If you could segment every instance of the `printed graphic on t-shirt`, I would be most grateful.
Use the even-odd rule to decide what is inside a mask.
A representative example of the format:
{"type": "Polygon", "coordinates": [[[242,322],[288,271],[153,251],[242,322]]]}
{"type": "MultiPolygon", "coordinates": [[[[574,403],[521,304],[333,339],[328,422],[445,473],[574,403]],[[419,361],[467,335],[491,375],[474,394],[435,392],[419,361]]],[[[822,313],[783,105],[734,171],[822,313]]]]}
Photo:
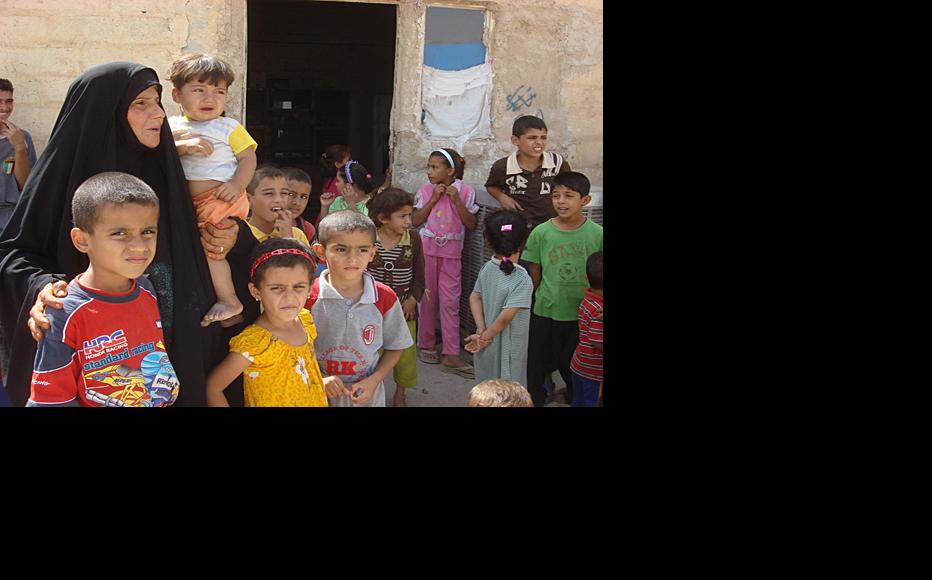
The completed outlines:
{"type": "Polygon", "coordinates": [[[557,268],[558,278],[560,282],[570,284],[575,284],[579,282],[580,278],[585,273],[580,270],[579,259],[582,258],[582,264],[588,257],[586,250],[585,245],[577,242],[571,242],[569,243],[555,246],[551,248],[547,255],[550,264],[557,268]]]}
{"type": "Polygon", "coordinates": [[[85,361],[82,367],[83,371],[85,394],[88,400],[104,406],[140,406],[153,407],[170,405],[177,398],[179,382],[161,341],[157,343],[147,342],[129,349],[123,330],[118,330],[108,337],[99,337],[90,341],[84,341],[79,357],[85,361]],[[133,358],[146,352],[138,368],[119,362],[133,358]]]}
{"type": "MultiPolygon", "coordinates": [[[[509,188],[510,195],[526,195],[529,182],[522,174],[517,174],[509,177],[504,181],[509,188]]],[[[545,179],[555,176],[557,172],[557,167],[550,168],[541,168],[541,184],[540,195],[545,195],[549,196],[551,193],[551,183],[545,179]]]]}
{"type": "Polygon", "coordinates": [[[325,350],[319,358],[325,363],[322,371],[324,375],[339,375],[346,382],[357,382],[362,379],[369,366],[370,362],[358,349],[345,345],[335,345],[325,350]]]}

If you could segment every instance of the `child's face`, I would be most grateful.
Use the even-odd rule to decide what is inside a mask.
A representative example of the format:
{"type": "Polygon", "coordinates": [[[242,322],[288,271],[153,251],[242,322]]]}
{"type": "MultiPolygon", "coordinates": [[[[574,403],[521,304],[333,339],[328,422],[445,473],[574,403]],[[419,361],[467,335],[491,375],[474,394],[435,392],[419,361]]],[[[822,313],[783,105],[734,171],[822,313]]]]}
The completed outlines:
{"type": "Polygon", "coordinates": [[[288,208],[290,201],[290,190],[285,177],[265,177],[260,180],[253,193],[248,198],[254,216],[272,224],[278,217],[278,211],[288,208]]]}
{"type": "Polygon", "coordinates": [[[540,157],[546,149],[547,139],[547,131],[540,129],[529,129],[524,134],[519,137],[512,136],[511,141],[517,148],[520,154],[525,157],[534,158],[540,157]]]}
{"type": "Polygon", "coordinates": [[[0,91],[0,122],[5,121],[12,115],[14,108],[14,102],[13,93],[9,91],[0,91]]]}
{"type": "Polygon", "coordinates": [[[289,203],[288,207],[295,217],[300,216],[304,211],[308,203],[309,197],[311,190],[311,184],[299,181],[287,180],[287,186],[290,191],[289,203]]]}
{"type": "Polygon", "coordinates": [[[193,80],[183,85],[180,89],[172,88],[172,97],[175,102],[179,103],[187,116],[191,119],[197,121],[206,121],[218,118],[224,112],[225,108],[228,87],[225,81],[221,81],[216,85],[206,82],[193,80]]]}
{"type": "Polygon", "coordinates": [[[155,86],[151,86],[139,94],[131,103],[127,112],[127,121],[140,144],[152,149],[157,148],[160,142],[161,127],[165,118],[165,113],[161,106],[158,92],[155,86]]]}
{"type": "Polygon", "coordinates": [[[332,236],[326,246],[315,244],[315,250],[321,258],[326,260],[331,277],[341,281],[348,281],[360,279],[375,255],[374,239],[370,232],[363,231],[350,231],[346,232],[340,232],[332,236]]]}
{"type": "Polygon", "coordinates": [[[401,235],[410,228],[413,211],[413,206],[405,206],[391,214],[390,218],[386,221],[383,216],[378,217],[381,222],[381,227],[389,230],[397,235],[401,235]]]}
{"type": "Polygon", "coordinates": [[[559,217],[565,219],[574,217],[582,212],[582,208],[590,201],[590,195],[580,196],[579,192],[573,191],[562,185],[555,185],[551,195],[553,205],[559,217]]]}
{"type": "Polygon", "coordinates": [[[253,297],[258,298],[262,303],[265,315],[274,320],[289,321],[297,317],[309,297],[312,281],[311,266],[309,262],[306,266],[301,264],[290,267],[269,267],[265,269],[258,286],[250,282],[248,286],[253,297]]]}
{"type": "Polygon", "coordinates": [[[429,157],[427,171],[428,180],[431,184],[446,183],[452,180],[454,174],[454,170],[443,157],[433,155],[429,157]]]}
{"type": "Polygon", "coordinates": [[[95,287],[107,291],[119,291],[126,288],[128,281],[140,277],[152,261],[156,251],[159,210],[157,206],[128,203],[120,205],[109,203],[99,208],[97,220],[91,233],[73,227],[71,233],[72,241],[76,248],[90,257],[95,287]]]}

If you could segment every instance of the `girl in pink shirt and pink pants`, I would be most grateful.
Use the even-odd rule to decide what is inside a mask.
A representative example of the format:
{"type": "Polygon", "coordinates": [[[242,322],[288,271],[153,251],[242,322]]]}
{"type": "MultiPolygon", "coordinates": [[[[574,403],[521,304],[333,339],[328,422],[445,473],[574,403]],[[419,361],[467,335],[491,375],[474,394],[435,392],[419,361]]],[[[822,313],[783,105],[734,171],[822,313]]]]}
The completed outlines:
{"type": "Polygon", "coordinates": [[[466,231],[474,229],[477,223],[476,213],[479,209],[474,188],[462,182],[465,160],[452,148],[433,150],[428,159],[428,184],[423,185],[416,194],[412,221],[415,226],[420,226],[425,264],[425,293],[419,305],[418,340],[419,357],[423,362],[434,364],[442,362],[444,371],[455,373],[468,378],[474,378],[474,368],[460,359],[459,320],[459,305],[461,290],[461,259],[466,231]],[[435,310],[439,301],[442,338],[442,360],[435,350],[436,338],[435,333],[436,319],[435,310]]]}

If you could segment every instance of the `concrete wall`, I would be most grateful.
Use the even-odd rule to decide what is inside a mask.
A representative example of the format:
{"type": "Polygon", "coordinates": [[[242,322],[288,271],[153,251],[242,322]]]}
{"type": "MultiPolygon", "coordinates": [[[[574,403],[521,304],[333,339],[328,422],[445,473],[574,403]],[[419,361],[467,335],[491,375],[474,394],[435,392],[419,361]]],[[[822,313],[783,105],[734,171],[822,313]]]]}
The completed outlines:
{"type": "MultiPolygon", "coordinates": [[[[185,51],[215,52],[228,60],[236,71],[245,71],[245,0],[215,0],[191,2],[184,0],[0,0],[0,77],[8,78],[14,83],[15,109],[12,120],[31,132],[40,151],[45,146],[70,84],[80,73],[94,65],[109,61],[124,60],[148,65],[158,72],[166,89],[171,86],[167,73],[170,62],[185,51]]],[[[242,121],[244,80],[238,77],[229,98],[228,114],[242,121]]],[[[169,91],[163,91],[163,102],[168,114],[177,114],[181,111],[171,100],[169,91]]]]}
{"type": "MultiPolygon", "coordinates": [[[[16,110],[12,119],[32,132],[40,149],[45,145],[70,82],[87,67],[109,60],[129,60],[151,65],[164,79],[170,60],[187,50],[217,52],[245,76],[246,0],[0,0],[0,76],[11,79],[16,89],[16,110]]],[[[594,185],[602,185],[603,46],[603,4],[601,0],[507,0],[493,1],[445,0],[431,5],[484,9],[488,12],[486,40],[494,71],[491,114],[494,138],[468,142],[463,153],[467,160],[466,180],[481,187],[493,161],[511,152],[510,131],[513,119],[522,114],[541,114],[549,128],[549,149],[565,154],[573,168],[587,173],[594,185]]],[[[398,5],[398,31],[392,118],[395,184],[411,191],[423,182],[427,156],[432,149],[451,144],[425,138],[421,129],[421,82],[427,2],[423,0],[385,0],[377,3],[398,5]]],[[[229,115],[243,121],[246,82],[239,77],[230,94],[229,115]]],[[[166,108],[172,115],[178,111],[166,93],[166,108]]]]}
{"type": "MultiPolygon", "coordinates": [[[[549,148],[566,156],[574,168],[587,174],[594,184],[602,185],[602,2],[598,0],[504,0],[496,2],[473,2],[466,0],[446,0],[442,6],[485,9],[488,13],[486,41],[494,72],[491,115],[494,139],[469,141],[461,152],[467,160],[466,180],[481,187],[493,162],[515,150],[510,142],[511,126],[515,118],[523,114],[541,114],[549,127],[549,148]]],[[[451,143],[424,138],[420,123],[421,63],[427,3],[413,0],[399,2],[399,37],[411,40],[398,44],[393,122],[395,133],[395,172],[397,184],[410,189],[423,182],[424,167],[430,150],[451,143]]]]}

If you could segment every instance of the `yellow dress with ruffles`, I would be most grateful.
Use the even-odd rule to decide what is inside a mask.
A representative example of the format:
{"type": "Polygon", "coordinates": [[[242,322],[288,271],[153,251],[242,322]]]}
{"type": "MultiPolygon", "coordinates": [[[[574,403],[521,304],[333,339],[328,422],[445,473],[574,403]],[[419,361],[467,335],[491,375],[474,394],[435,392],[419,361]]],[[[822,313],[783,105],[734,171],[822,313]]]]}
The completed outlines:
{"type": "Polygon", "coordinates": [[[276,337],[266,329],[254,323],[230,341],[230,352],[237,352],[249,360],[251,364],[244,372],[245,407],[284,407],[291,406],[328,407],[328,402],[323,387],[322,376],[314,352],[314,342],[317,333],[311,313],[305,309],[301,309],[299,318],[307,334],[307,342],[300,346],[294,346],[276,337]]]}

